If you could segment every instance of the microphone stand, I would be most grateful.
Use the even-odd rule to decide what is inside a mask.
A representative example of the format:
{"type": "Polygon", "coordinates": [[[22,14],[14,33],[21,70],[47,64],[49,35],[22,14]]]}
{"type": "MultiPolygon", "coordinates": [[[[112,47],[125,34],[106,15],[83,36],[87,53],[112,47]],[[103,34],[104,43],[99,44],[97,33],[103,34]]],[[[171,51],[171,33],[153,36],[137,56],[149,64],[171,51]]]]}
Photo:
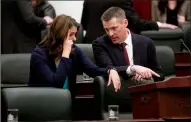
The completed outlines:
{"type": "MultiPolygon", "coordinates": [[[[183,40],[183,39],[180,40],[182,42],[183,45],[186,49],[189,52],[190,58],[189,59],[190,59],[190,64],[191,64],[191,52],[190,49],[187,46],[183,40]]],[[[190,68],[190,71],[191,71],[191,68],[190,68]]],[[[191,67],[191,66],[190,66],[191,67]]],[[[190,72],[191,73],[191,72],[190,72]]],[[[191,74],[190,75],[191,75],[191,74]]]]}

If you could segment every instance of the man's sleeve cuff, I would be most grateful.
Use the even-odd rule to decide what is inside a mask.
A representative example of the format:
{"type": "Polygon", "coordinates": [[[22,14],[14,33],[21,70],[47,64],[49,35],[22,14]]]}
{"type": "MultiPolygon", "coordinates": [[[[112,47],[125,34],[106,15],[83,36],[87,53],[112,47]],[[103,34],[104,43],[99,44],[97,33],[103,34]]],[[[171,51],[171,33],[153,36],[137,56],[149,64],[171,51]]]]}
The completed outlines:
{"type": "Polygon", "coordinates": [[[131,71],[131,66],[128,66],[127,70],[126,71],[127,74],[129,75],[133,75],[131,71]]]}

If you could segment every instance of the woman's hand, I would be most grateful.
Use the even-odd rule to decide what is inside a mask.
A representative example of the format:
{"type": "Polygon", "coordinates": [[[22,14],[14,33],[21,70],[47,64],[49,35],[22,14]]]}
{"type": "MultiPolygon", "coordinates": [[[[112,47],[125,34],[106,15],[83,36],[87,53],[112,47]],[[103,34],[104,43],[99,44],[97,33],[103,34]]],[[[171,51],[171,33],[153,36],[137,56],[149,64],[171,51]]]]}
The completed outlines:
{"type": "Polygon", "coordinates": [[[178,23],[181,24],[185,23],[185,17],[181,15],[178,15],[178,23]]]}
{"type": "Polygon", "coordinates": [[[68,58],[69,58],[70,53],[72,48],[73,42],[74,41],[70,39],[70,30],[69,28],[67,36],[64,41],[63,44],[63,49],[62,56],[68,58]]]}
{"type": "Polygon", "coordinates": [[[113,69],[110,69],[109,73],[109,77],[108,84],[107,83],[108,87],[111,83],[112,81],[114,86],[115,92],[119,91],[117,90],[120,89],[121,85],[120,78],[117,71],[113,69]]]}

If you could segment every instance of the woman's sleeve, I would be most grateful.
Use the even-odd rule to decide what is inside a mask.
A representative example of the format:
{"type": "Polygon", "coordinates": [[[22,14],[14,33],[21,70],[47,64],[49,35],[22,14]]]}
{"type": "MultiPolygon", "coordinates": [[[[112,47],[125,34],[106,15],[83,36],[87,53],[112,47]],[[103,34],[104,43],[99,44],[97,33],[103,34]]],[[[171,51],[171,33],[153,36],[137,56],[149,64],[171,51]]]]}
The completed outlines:
{"type": "Polygon", "coordinates": [[[31,68],[42,77],[44,78],[40,78],[45,80],[47,84],[49,84],[54,87],[63,87],[66,77],[68,76],[71,70],[71,59],[63,57],[61,58],[59,66],[57,70],[55,71],[57,72],[53,72],[49,66],[48,66],[47,62],[48,62],[44,55],[41,53],[42,54],[35,52],[33,52],[31,58],[31,68]]]}
{"type": "Polygon", "coordinates": [[[104,68],[101,68],[97,66],[85,55],[84,54],[80,49],[81,48],[76,47],[76,51],[80,61],[81,66],[82,64],[83,72],[85,73],[89,76],[91,77],[102,76],[108,76],[108,72],[107,74],[108,69],[104,68]]]}

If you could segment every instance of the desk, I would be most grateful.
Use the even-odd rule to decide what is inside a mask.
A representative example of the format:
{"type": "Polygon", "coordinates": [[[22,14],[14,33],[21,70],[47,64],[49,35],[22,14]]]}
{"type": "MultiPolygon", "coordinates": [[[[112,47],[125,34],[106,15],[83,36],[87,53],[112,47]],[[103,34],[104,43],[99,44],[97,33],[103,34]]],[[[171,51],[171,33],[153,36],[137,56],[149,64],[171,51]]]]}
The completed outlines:
{"type": "Polygon", "coordinates": [[[175,68],[175,72],[176,76],[189,76],[191,74],[190,69],[191,71],[191,57],[189,53],[185,52],[179,52],[175,53],[175,62],[176,60],[175,68]]]}
{"type": "MultiPolygon", "coordinates": [[[[162,119],[135,119],[131,120],[126,120],[112,121],[113,122],[166,122],[162,119]]],[[[80,122],[112,122],[110,121],[106,120],[103,120],[99,121],[77,121],[80,122]]]]}
{"type": "Polygon", "coordinates": [[[80,81],[76,83],[76,91],[75,104],[76,102],[74,109],[75,107],[75,111],[74,118],[76,120],[82,120],[87,119],[85,120],[90,120],[98,118],[96,114],[94,113],[96,109],[95,108],[96,106],[94,100],[93,87],[93,83],[94,82],[90,81],[83,82],[80,81]]]}
{"type": "Polygon", "coordinates": [[[191,120],[190,107],[190,103],[191,77],[189,76],[185,77],[176,77],[170,78],[162,82],[158,82],[149,84],[142,85],[129,87],[129,90],[132,98],[133,112],[133,118],[135,119],[162,118],[181,118],[179,119],[190,118],[191,120]]]}

